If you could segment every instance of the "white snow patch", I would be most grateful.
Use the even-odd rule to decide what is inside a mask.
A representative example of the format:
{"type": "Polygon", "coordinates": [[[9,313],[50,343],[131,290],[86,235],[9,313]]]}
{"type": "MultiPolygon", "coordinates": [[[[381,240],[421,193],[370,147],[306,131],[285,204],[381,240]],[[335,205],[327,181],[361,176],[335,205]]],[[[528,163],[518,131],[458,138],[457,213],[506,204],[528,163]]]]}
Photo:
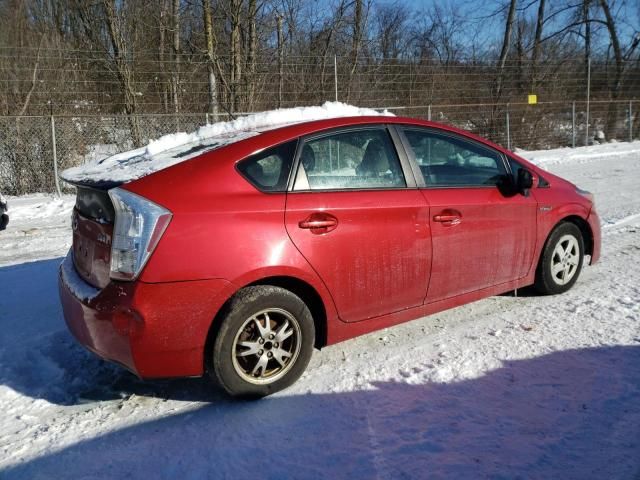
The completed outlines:
{"type": "Polygon", "coordinates": [[[76,297],[84,301],[90,300],[96,297],[100,291],[99,289],[93,287],[81,278],[78,274],[74,266],[72,249],[69,251],[61,264],[60,273],[65,283],[76,297]]]}
{"type": "Polygon", "coordinates": [[[72,196],[64,197],[61,205],[49,196],[9,197],[9,204],[19,212],[0,235],[0,453],[0,478],[105,478],[144,477],[243,478],[260,471],[264,477],[293,476],[305,478],[519,478],[636,478],[640,468],[640,226],[639,163],[636,143],[588,147],[577,152],[562,149],[535,154],[552,160],[549,170],[593,192],[604,225],[602,262],[586,268],[571,291],[555,296],[496,296],[315,351],[308,370],[290,389],[255,403],[228,400],[204,380],[141,382],[119,368],[101,361],[78,346],[64,326],[56,285],[59,263],[70,247],[72,196]],[[41,214],[52,204],[48,217],[41,214]]]}
{"type": "Polygon", "coordinates": [[[274,110],[254,114],[238,118],[232,121],[222,122],[206,125],[191,133],[182,132],[166,135],[156,140],[151,140],[147,146],[110,156],[106,158],[91,161],[84,165],[68,169],[61,173],[61,178],[70,182],[127,182],[190,159],[207,151],[257,135],[263,131],[291,124],[339,117],[393,115],[387,111],[381,112],[371,109],[357,107],[339,102],[326,102],[322,106],[300,107],[274,110]]]}
{"type": "Polygon", "coordinates": [[[614,159],[622,155],[640,154],[640,141],[632,142],[613,142],[604,144],[585,147],[568,148],[563,148],[548,150],[541,150],[531,151],[516,149],[515,153],[537,165],[544,167],[550,165],[555,165],[567,163],[584,163],[592,161],[601,161],[604,159],[614,159]]]}

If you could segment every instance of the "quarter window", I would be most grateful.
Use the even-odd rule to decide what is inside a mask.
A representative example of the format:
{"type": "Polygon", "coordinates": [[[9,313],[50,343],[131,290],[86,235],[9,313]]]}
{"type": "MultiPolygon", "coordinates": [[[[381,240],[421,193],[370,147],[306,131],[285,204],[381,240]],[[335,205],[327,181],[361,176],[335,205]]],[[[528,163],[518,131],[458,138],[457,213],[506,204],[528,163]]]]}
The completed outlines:
{"type": "Polygon", "coordinates": [[[399,159],[388,132],[384,129],[361,129],[333,134],[310,140],[305,143],[301,152],[299,169],[294,188],[296,190],[372,189],[401,188],[406,186],[399,159]]]}
{"type": "Polygon", "coordinates": [[[286,187],[295,152],[297,141],[293,141],[262,151],[247,158],[238,163],[238,169],[242,175],[250,181],[258,190],[273,192],[282,192],[286,191],[286,187]]]}
{"type": "Polygon", "coordinates": [[[413,151],[418,164],[428,187],[478,186],[497,185],[506,173],[502,159],[501,154],[474,142],[452,135],[441,134],[430,130],[405,129],[404,133],[413,151]]]}

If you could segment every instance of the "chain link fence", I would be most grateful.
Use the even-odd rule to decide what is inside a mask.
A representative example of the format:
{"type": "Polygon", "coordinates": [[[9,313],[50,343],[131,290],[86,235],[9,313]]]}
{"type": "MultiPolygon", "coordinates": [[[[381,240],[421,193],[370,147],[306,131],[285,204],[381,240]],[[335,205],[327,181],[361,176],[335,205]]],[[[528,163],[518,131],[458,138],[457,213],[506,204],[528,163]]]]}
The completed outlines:
{"type": "MultiPolygon", "coordinates": [[[[132,132],[134,124],[142,145],[165,134],[186,131],[192,131],[205,124],[229,119],[231,115],[221,114],[215,117],[208,114],[150,114],[132,116],[119,115],[40,116],[0,117],[0,192],[10,196],[39,192],[55,192],[57,188],[55,172],[135,148],[132,132]]],[[[535,104],[484,104],[397,106],[387,108],[398,115],[422,118],[456,126],[489,139],[510,149],[539,149],[582,146],[605,140],[604,133],[605,124],[613,125],[606,140],[629,141],[640,137],[639,102],[627,100],[615,102],[597,101],[588,105],[584,102],[550,102],[535,104]]],[[[60,184],[62,190],[73,190],[68,185],[60,184]]]]}

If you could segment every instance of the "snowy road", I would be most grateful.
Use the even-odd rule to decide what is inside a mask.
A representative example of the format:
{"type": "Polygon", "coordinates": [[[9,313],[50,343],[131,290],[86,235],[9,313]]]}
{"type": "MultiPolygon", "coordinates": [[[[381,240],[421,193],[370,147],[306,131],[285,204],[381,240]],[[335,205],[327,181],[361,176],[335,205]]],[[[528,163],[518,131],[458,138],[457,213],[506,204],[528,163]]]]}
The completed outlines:
{"type": "Polygon", "coordinates": [[[143,383],[118,368],[99,361],[75,344],[65,328],[57,298],[56,269],[70,242],[69,217],[73,201],[34,196],[10,200],[11,222],[7,231],[0,233],[0,454],[0,478],[278,478],[613,478],[640,479],[640,165],[640,142],[566,150],[525,153],[546,168],[595,193],[603,225],[603,254],[600,264],[586,269],[573,290],[557,297],[539,297],[523,291],[519,297],[498,296],[317,351],[305,376],[289,390],[257,402],[233,402],[201,380],[143,383]]]}

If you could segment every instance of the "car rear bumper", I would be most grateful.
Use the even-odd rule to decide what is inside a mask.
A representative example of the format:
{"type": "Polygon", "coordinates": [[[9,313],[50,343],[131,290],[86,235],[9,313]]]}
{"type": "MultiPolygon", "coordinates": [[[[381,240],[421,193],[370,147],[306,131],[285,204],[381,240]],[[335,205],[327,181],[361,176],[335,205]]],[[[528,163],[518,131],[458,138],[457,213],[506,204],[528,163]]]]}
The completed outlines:
{"type": "Polygon", "coordinates": [[[221,279],[151,284],[139,282],[111,282],[102,290],[95,289],[81,279],[74,269],[71,252],[60,267],[59,278],[59,291],[66,323],[78,342],[102,358],[121,365],[142,378],[156,378],[198,376],[204,373],[204,347],[213,318],[232,290],[230,282],[221,279]]]}
{"type": "Polygon", "coordinates": [[[601,229],[600,220],[596,210],[592,208],[587,219],[592,232],[593,238],[593,245],[591,257],[590,264],[594,264],[599,260],[601,251],[601,229]]]}

